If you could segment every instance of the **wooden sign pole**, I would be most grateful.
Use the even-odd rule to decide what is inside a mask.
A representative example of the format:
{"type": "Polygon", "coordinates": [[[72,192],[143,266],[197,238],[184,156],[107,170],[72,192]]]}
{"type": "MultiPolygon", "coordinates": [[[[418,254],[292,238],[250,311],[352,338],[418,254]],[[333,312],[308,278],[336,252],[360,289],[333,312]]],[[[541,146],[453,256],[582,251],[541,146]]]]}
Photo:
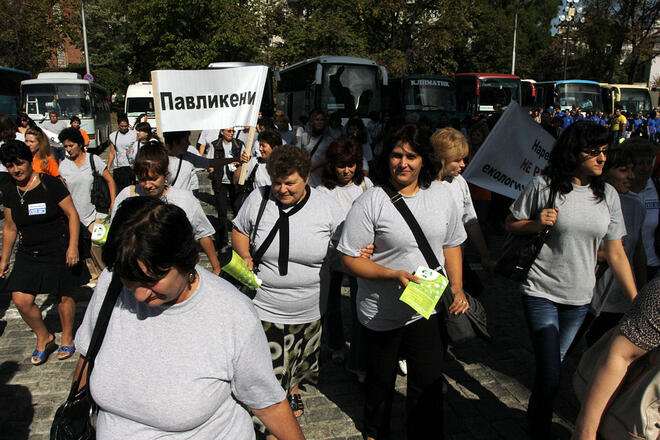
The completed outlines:
{"type": "MultiPolygon", "coordinates": [[[[248,155],[248,161],[251,156],[254,139],[256,128],[255,126],[251,126],[249,129],[248,137],[245,150],[248,155]]],[[[238,183],[240,185],[244,185],[247,175],[247,171],[248,167],[246,162],[243,167],[242,165],[238,183]]]]}

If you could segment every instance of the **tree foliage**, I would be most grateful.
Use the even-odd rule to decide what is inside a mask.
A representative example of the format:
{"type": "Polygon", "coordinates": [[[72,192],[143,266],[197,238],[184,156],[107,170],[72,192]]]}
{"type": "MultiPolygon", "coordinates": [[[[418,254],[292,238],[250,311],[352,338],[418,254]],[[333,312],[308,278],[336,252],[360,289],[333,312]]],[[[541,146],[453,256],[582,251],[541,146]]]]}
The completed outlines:
{"type": "MultiPolygon", "coordinates": [[[[568,39],[553,30],[552,23],[562,4],[562,0],[191,0],[143,0],[136,2],[125,0],[85,0],[90,61],[96,80],[114,92],[123,92],[129,83],[150,78],[149,71],[156,69],[199,69],[215,61],[242,61],[263,62],[278,69],[318,55],[340,55],[370,58],[386,66],[391,76],[410,74],[447,74],[459,71],[510,72],[514,22],[517,15],[516,75],[543,80],[562,78],[564,47],[570,43],[569,76],[602,81],[630,81],[638,76],[641,65],[655,55],[653,44],[659,32],[655,24],[660,17],[660,3],[656,0],[584,0],[587,23],[573,29],[568,39]]],[[[74,0],[0,0],[4,26],[0,33],[0,64],[38,72],[44,69],[65,37],[82,47],[79,2],[74,0]]]]}

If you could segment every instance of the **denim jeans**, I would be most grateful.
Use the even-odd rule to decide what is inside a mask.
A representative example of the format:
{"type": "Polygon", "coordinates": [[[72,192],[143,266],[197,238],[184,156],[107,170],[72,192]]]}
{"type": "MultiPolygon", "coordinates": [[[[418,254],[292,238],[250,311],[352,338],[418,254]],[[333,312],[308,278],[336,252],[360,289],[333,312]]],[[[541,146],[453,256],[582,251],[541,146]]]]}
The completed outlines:
{"type": "Polygon", "coordinates": [[[556,303],[547,299],[522,295],[522,301],[535,355],[536,371],[527,413],[530,423],[532,438],[541,438],[545,435],[549,435],[552,420],[553,402],[558,390],[561,373],[561,364],[565,355],[582,323],[588,310],[589,304],[576,306],[556,303]]]}

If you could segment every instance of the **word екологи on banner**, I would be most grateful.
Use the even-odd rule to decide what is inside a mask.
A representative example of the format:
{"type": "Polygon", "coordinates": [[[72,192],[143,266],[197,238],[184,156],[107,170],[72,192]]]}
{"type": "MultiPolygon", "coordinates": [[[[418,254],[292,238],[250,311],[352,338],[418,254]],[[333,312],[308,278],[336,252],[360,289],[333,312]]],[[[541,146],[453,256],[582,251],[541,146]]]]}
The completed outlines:
{"type": "Polygon", "coordinates": [[[244,66],[228,69],[188,70],[160,70],[152,72],[152,82],[156,109],[157,125],[163,132],[191,130],[220,129],[237,126],[256,126],[267,73],[267,66],[244,66]]]}
{"type": "Polygon", "coordinates": [[[528,113],[513,100],[498,121],[463,173],[464,178],[470,183],[514,199],[521,193],[534,176],[539,175],[547,163],[555,139],[530,117],[528,113]]]}

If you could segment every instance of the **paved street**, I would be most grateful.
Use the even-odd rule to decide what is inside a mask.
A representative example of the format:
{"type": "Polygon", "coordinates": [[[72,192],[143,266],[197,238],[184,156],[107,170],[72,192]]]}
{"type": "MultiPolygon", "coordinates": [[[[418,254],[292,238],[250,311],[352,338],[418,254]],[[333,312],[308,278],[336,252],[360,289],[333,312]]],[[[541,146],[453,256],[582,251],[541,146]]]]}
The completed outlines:
{"type": "MultiPolygon", "coordinates": [[[[481,299],[489,314],[489,328],[494,342],[475,341],[453,349],[445,367],[446,376],[451,386],[448,392],[445,416],[446,431],[449,439],[528,439],[524,414],[534,370],[533,360],[519,298],[512,284],[503,279],[478,272],[487,289],[481,299]]],[[[34,367],[29,362],[36,340],[10,300],[9,293],[0,293],[0,439],[47,439],[54,412],[67,396],[77,356],[67,361],[59,361],[53,355],[45,365],[34,367]]],[[[308,439],[361,439],[360,433],[363,396],[361,388],[344,369],[332,363],[324,352],[319,387],[308,387],[303,393],[306,412],[299,420],[308,439]]],[[[567,439],[578,408],[570,387],[570,373],[576,367],[575,355],[568,358],[562,390],[556,404],[556,416],[553,430],[558,438],[567,439]]],[[[392,424],[394,439],[404,439],[402,418],[406,383],[405,377],[398,377],[392,424]]],[[[59,320],[52,296],[39,295],[37,299],[49,329],[60,336],[59,320]]],[[[77,302],[76,327],[80,322],[92,291],[82,288],[76,295],[77,302]]],[[[342,307],[348,317],[349,297],[344,295],[342,307]]],[[[202,191],[211,192],[207,181],[202,178],[202,191]]],[[[350,335],[349,322],[345,322],[346,334],[350,335]]],[[[212,213],[210,206],[205,205],[208,214],[212,213]]],[[[493,248],[500,241],[495,237],[493,248]]]]}

